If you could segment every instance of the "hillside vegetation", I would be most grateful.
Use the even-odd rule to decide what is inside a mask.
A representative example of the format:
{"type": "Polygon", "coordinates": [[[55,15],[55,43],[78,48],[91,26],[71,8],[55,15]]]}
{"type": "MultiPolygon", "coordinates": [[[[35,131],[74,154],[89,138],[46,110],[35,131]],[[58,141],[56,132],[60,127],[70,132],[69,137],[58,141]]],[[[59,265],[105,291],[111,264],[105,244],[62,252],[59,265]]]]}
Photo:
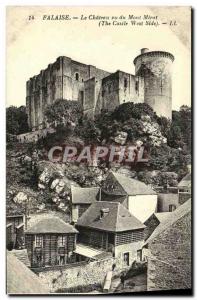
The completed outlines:
{"type": "MultiPolygon", "coordinates": [[[[101,184],[110,170],[117,170],[130,176],[150,184],[154,187],[167,185],[176,186],[178,182],[188,171],[187,166],[190,162],[191,144],[191,109],[186,106],[182,106],[179,111],[173,111],[171,121],[163,117],[158,117],[148,105],[144,104],[125,103],[116,108],[113,112],[104,111],[92,121],[82,115],[82,109],[76,102],[63,100],[59,100],[47,108],[45,119],[56,128],[56,132],[47,136],[35,144],[20,144],[12,139],[7,138],[7,197],[8,209],[17,211],[25,209],[24,203],[30,203],[31,209],[35,210],[42,206],[57,206],[67,210],[69,201],[71,184],[82,186],[97,186],[101,184]],[[122,145],[128,146],[143,143],[148,159],[147,163],[141,164],[119,165],[102,161],[96,169],[85,164],[69,163],[53,163],[48,161],[47,154],[51,147],[65,145],[75,146],[81,150],[84,145],[103,146],[117,145],[121,136],[122,145]],[[17,196],[20,192],[24,193],[17,196]]],[[[23,133],[28,127],[24,108],[8,107],[7,112],[7,136],[23,133]]]]}

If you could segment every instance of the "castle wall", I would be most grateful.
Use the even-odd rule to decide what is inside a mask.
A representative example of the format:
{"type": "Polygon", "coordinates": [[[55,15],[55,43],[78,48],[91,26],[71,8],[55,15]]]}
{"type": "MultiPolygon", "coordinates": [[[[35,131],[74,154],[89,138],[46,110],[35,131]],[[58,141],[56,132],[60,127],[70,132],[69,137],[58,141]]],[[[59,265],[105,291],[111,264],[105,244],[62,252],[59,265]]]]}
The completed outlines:
{"type": "Polygon", "coordinates": [[[95,66],[83,64],[72,60],[71,58],[63,56],[58,58],[53,64],[49,64],[47,68],[41,71],[39,75],[35,76],[28,81],[26,85],[26,108],[28,116],[29,127],[35,130],[39,127],[40,129],[44,119],[44,112],[47,106],[50,105],[59,99],[78,101],[85,105],[84,109],[90,112],[91,117],[93,118],[96,99],[100,97],[101,79],[111,73],[98,69],[95,66]],[[87,81],[95,76],[94,85],[95,85],[93,90],[93,80],[87,83],[85,88],[85,81],[87,81]],[[91,96],[91,98],[86,97],[86,101],[84,101],[85,97],[85,89],[86,87],[86,94],[91,96]]]}
{"type": "Polygon", "coordinates": [[[121,104],[127,102],[141,103],[144,102],[144,80],[143,78],[139,76],[135,77],[135,76],[125,72],[119,71],[119,104],[121,104]]]}
{"type": "Polygon", "coordinates": [[[108,110],[111,111],[115,109],[119,104],[119,76],[118,72],[116,72],[103,79],[102,84],[102,92],[103,104],[103,108],[108,110]]]}
{"type": "Polygon", "coordinates": [[[157,51],[149,52],[144,54],[137,57],[134,62],[136,67],[136,75],[140,74],[144,79],[144,102],[151,106],[156,113],[160,116],[164,116],[171,119],[172,109],[172,87],[171,72],[171,68],[173,60],[173,56],[167,52],[157,51]]]}
{"type": "Polygon", "coordinates": [[[142,103],[144,102],[150,105],[157,114],[171,118],[172,106],[172,95],[171,66],[174,58],[170,53],[159,51],[148,52],[148,48],[147,50],[135,58],[134,62],[136,69],[135,75],[120,71],[110,74],[109,72],[99,69],[94,66],[85,64],[75,61],[68,57],[63,56],[59,57],[53,64],[49,64],[45,70],[41,70],[40,74],[31,78],[26,84],[26,108],[28,119],[29,127],[33,130],[41,129],[44,122],[44,114],[46,107],[59,99],[63,99],[75,101],[79,101],[82,105],[84,109],[84,113],[92,118],[96,115],[100,113],[103,108],[111,111],[121,104],[127,102],[142,103]]]}
{"type": "Polygon", "coordinates": [[[88,117],[93,118],[94,114],[95,98],[95,90],[96,80],[95,77],[92,78],[84,82],[85,89],[84,93],[85,95],[83,104],[84,112],[88,117]]]}

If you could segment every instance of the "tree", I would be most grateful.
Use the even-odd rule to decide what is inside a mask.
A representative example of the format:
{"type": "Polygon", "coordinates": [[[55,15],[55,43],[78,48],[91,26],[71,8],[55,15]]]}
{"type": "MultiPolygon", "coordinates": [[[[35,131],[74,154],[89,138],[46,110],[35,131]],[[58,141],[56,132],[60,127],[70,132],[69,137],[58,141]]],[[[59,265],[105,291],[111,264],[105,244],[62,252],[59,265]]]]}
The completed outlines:
{"type": "Polygon", "coordinates": [[[45,112],[45,116],[48,123],[52,125],[59,124],[64,124],[65,126],[69,125],[74,126],[81,120],[82,116],[82,108],[80,104],[76,101],[64,100],[65,99],[60,99],[55,101],[52,105],[48,106],[45,112]]]}
{"type": "Polygon", "coordinates": [[[115,119],[123,122],[131,118],[140,119],[142,115],[149,115],[153,121],[156,117],[156,115],[152,108],[147,104],[145,103],[138,103],[134,104],[133,102],[128,102],[120,105],[116,108],[112,114],[112,117],[115,119]]]}
{"type": "Polygon", "coordinates": [[[191,108],[185,105],[184,105],[182,106],[181,106],[179,111],[173,111],[172,114],[172,122],[167,134],[168,144],[171,147],[176,148],[180,147],[183,148],[185,144],[189,153],[191,150],[191,108]]]}
{"type": "Polygon", "coordinates": [[[26,110],[25,106],[15,107],[17,106],[11,106],[7,108],[6,109],[6,132],[9,134],[18,135],[29,131],[29,127],[28,126],[26,110]]]}

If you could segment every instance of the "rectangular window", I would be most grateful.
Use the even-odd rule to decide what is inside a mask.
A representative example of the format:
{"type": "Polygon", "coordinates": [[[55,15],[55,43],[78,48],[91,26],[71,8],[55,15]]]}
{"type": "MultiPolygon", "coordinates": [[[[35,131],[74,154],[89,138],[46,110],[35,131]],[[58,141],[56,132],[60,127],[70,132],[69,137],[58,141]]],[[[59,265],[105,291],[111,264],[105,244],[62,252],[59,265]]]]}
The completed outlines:
{"type": "Polygon", "coordinates": [[[126,89],[128,85],[127,80],[127,78],[125,78],[124,81],[124,88],[126,89]]]}
{"type": "Polygon", "coordinates": [[[138,92],[139,90],[139,82],[137,80],[135,83],[135,91],[138,92]]]}
{"type": "Polygon", "coordinates": [[[125,265],[129,266],[129,252],[125,253],[123,255],[123,260],[125,265]]]}
{"type": "Polygon", "coordinates": [[[35,238],[35,247],[42,247],[43,241],[43,237],[40,235],[36,235],[35,238]]]}
{"type": "Polygon", "coordinates": [[[65,247],[67,239],[68,238],[64,235],[60,236],[58,238],[58,246],[60,247],[64,246],[65,247]]]}
{"type": "Polygon", "coordinates": [[[138,261],[142,261],[142,250],[137,250],[137,259],[138,261]]]}

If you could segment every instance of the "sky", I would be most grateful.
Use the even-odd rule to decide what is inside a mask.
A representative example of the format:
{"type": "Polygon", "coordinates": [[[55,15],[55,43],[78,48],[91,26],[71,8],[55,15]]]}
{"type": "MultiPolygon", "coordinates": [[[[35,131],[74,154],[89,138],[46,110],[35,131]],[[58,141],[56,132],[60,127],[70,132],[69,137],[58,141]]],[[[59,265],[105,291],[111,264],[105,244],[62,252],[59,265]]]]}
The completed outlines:
{"type": "Polygon", "coordinates": [[[41,69],[45,69],[49,63],[53,63],[58,56],[66,56],[83,63],[92,65],[110,72],[114,72],[120,70],[133,74],[135,73],[133,62],[134,58],[139,55],[141,48],[148,48],[153,51],[158,50],[168,51],[174,55],[172,83],[173,87],[172,96],[172,103],[173,109],[178,109],[182,105],[191,105],[191,40],[190,7],[184,7],[101,7],[73,7],[17,6],[17,7],[7,7],[7,22],[6,29],[7,50],[6,54],[7,58],[7,66],[6,70],[7,82],[6,90],[7,96],[6,106],[14,105],[16,106],[25,105],[26,89],[26,81],[31,77],[39,73],[41,69]],[[81,15],[86,16],[92,15],[99,16],[116,17],[132,15],[137,16],[142,18],[145,14],[156,18],[160,22],[167,22],[167,25],[153,26],[99,26],[99,20],[81,20],[81,15]],[[72,17],[77,15],[80,19],[62,20],[43,20],[43,15],[66,15],[68,14],[72,17]],[[176,26],[170,26],[170,21],[176,21],[176,26]],[[29,16],[34,16],[34,19],[29,20],[29,16]]]}

